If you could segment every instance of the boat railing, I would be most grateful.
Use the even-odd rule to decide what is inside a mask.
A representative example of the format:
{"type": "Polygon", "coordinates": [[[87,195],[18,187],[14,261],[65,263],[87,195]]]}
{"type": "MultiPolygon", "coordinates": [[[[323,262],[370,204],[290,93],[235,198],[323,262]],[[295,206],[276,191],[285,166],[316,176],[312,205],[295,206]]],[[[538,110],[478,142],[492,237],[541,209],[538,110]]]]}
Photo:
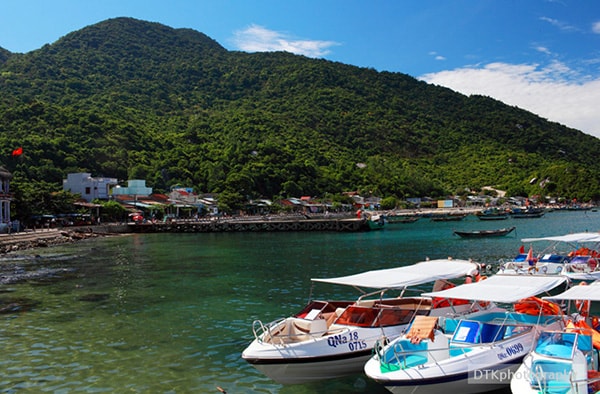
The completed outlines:
{"type": "Polygon", "coordinates": [[[308,320],[297,318],[283,318],[266,324],[259,320],[255,320],[252,325],[253,334],[258,342],[263,343],[273,343],[278,342],[281,344],[293,343],[313,339],[315,340],[326,335],[341,333],[347,330],[347,328],[341,327],[336,327],[332,328],[327,326],[327,321],[323,319],[308,320]]]}
{"type": "Polygon", "coordinates": [[[600,372],[593,370],[588,370],[588,377],[579,378],[575,378],[572,370],[568,373],[559,373],[555,371],[551,372],[544,370],[541,365],[536,364],[534,371],[527,365],[524,370],[524,374],[529,377],[530,384],[543,392],[550,392],[545,390],[553,389],[553,392],[565,392],[569,389],[576,391],[576,387],[587,386],[591,391],[589,392],[597,392],[600,388],[600,372]],[[562,377],[564,379],[556,379],[562,377]],[[564,386],[560,384],[564,382],[564,386]]]}
{"type": "Polygon", "coordinates": [[[282,318],[271,322],[265,325],[261,320],[254,320],[252,324],[252,330],[256,340],[260,342],[264,341],[263,339],[267,337],[272,338],[277,335],[277,332],[273,332],[272,328],[281,326],[283,322],[284,322],[286,318],[282,318]]]}
{"type": "MultiPolygon", "coordinates": [[[[395,365],[402,369],[408,368],[427,363],[433,363],[437,365],[441,368],[440,363],[441,361],[460,356],[471,357],[470,353],[473,349],[492,348],[510,338],[526,335],[535,326],[524,325],[518,324],[511,331],[507,330],[511,325],[504,326],[500,326],[502,329],[493,330],[487,333],[488,338],[482,340],[479,334],[469,339],[465,338],[465,341],[454,341],[450,335],[442,334],[438,334],[433,342],[427,341],[418,342],[414,343],[407,339],[402,339],[394,341],[388,347],[383,347],[381,342],[376,343],[375,349],[378,360],[383,365],[395,365]],[[448,343],[431,347],[436,341],[443,340],[445,337],[448,343]]],[[[528,352],[532,349],[523,349],[524,351],[528,352]]]]}
{"type": "Polygon", "coordinates": [[[414,343],[407,341],[396,341],[388,347],[383,347],[381,342],[377,341],[375,348],[376,354],[380,364],[388,366],[394,365],[401,369],[409,368],[428,363],[433,363],[441,368],[440,362],[454,357],[461,356],[469,357],[469,352],[475,347],[479,348],[492,344],[473,344],[465,346],[453,346],[448,342],[448,346],[443,346],[432,348],[427,347],[428,342],[414,343]]]}

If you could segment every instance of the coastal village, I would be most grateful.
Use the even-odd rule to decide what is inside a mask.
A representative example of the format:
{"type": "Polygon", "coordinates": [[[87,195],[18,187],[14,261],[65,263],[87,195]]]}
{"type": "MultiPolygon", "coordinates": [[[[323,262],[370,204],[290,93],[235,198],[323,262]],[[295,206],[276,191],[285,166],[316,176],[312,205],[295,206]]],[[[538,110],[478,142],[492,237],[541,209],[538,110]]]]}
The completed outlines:
{"type": "MultiPolygon", "coordinates": [[[[170,224],[180,221],[184,223],[204,221],[249,220],[266,220],[270,223],[273,219],[292,220],[309,219],[334,220],[353,218],[365,222],[369,219],[385,217],[391,221],[396,217],[414,217],[433,216],[434,220],[458,220],[468,214],[538,212],[542,209],[592,209],[591,205],[556,204],[532,204],[528,198],[516,198],[502,199],[503,205],[498,207],[499,200],[503,197],[503,191],[493,190],[491,195],[469,196],[466,200],[454,196],[444,200],[421,198],[408,199],[405,204],[411,208],[382,210],[380,197],[364,197],[355,192],[345,193],[351,198],[352,204],[336,204],[309,196],[281,199],[276,210],[271,199],[248,200],[246,208],[234,215],[218,211],[218,196],[210,194],[197,194],[193,188],[176,185],[172,187],[168,194],[154,193],[144,180],[128,180],[126,186],[122,186],[116,178],[106,177],[94,177],[89,173],[70,173],[63,181],[63,191],[73,193],[79,197],[70,213],[43,212],[31,218],[30,223],[21,223],[11,218],[10,208],[12,197],[10,190],[11,173],[0,167],[0,233],[12,233],[28,230],[98,225],[116,221],[108,219],[103,215],[101,201],[115,201],[123,207],[125,215],[115,222],[122,224],[170,224]]],[[[213,225],[211,229],[185,228],[185,231],[230,231],[230,227],[217,229],[213,225]]],[[[341,231],[357,231],[368,227],[364,224],[346,227],[341,231]]],[[[243,226],[237,225],[237,231],[256,231],[260,226],[243,226]]],[[[315,229],[332,230],[340,227],[320,226],[315,229]]],[[[295,224],[292,229],[299,229],[295,224]]]]}

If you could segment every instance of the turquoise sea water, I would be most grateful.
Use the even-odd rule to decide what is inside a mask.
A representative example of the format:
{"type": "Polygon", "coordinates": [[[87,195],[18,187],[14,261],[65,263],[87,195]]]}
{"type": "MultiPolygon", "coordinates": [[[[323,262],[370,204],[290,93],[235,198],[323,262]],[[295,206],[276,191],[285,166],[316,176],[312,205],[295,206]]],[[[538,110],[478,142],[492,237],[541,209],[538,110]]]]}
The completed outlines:
{"type": "MultiPolygon", "coordinates": [[[[239,354],[253,338],[251,326],[255,318],[267,322],[296,312],[309,298],[311,287],[310,278],[345,275],[367,270],[411,264],[426,258],[444,258],[450,256],[492,264],[516,254],[523,238],[600,230],[600,212],[578,211],[574,212],[552,212],[539,219],[512,219],[486,223],[471,216],[460,222],[433,222],[425,218],[415,223],[390,225],[385,230],[365,233],[301,233],[146,234],[103,238],[5,256],[0,259],[3,274],[44,269],[60,269],[60,275],[53,280],[42,279],[0,286],[0,305],[23,299],[33,306],[30,310],[0,315],[0,393],[219,393],[218,386],[230,393],[384,393],[388,391],[361,375],[309,385],[282,386],[271,381],[242,360],[239,354]],[[453,229],[490,229],[515,225],[517,230],[504,238],[462,239],[452,234],[453,229]]],[[[329,298],[354,298],[357,294],[353,289],[319,284],[313,288],[313,295],[329,298]]]]}

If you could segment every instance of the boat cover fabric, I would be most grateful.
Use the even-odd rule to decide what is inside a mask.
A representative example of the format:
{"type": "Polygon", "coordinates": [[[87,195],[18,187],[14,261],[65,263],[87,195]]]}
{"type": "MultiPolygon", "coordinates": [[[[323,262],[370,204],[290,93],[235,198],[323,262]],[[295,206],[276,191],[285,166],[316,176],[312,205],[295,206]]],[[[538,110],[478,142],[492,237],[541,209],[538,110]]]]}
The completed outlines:
{"type": "Polygon", "coordinates": [[[375,270],[347,276],[331,278],[313,278],[312,281],[351,286],[361,288],[384,289],[402,289],[407,287],[435,281],[439,279],[450,279],[462,277],[476,273],[478,269],[478,265],[470,261],[465,260],[445,259],[439,259],[416,263],[412,265],[388,269],[375,270]]]}
{"type": "Polygon", "coordinates": [[[568,272],[563,275],[567,276],[569,279],[576,280],[591,280],[595,281],[596,280],[600,280],[600,271],[593,271],[591,272],[568,272]]]}
{"type": "Polygon", "coordinates": [[[551,296],[542,297],[543,299],[554,300],[581,300],[600,301],[600,281],[597,281],[587,286],[574,286],[559,294],[551,296]]]}
{"type": "Polygon", "coordinates": [[[558,236],[554,236],[535,238],[525,238],[521,241],[524,242],[549,241],[573,243],[582,242],[600,242],[600,233],[590,232],[579,232],[581,233],[576,233],[558,236]]]}
{"type": "Polygon", "coordinates": [[[535,296],[548,291],[567,281],[567,278],[563,276],[511,275],[497,274],[487,279],[477,282],[462,285],[445,290],[435,292],[423,293],[422,296],[463,299],[470,300],[488,301],[502,303],[514,303],[524,298],[535,296]]]}

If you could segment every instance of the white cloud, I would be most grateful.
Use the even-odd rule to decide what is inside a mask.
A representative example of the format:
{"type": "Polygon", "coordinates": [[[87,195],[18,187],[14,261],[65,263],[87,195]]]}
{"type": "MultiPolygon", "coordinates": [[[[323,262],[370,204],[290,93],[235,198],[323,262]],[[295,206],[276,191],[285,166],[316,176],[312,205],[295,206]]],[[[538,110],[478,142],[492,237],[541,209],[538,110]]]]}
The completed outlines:
{"type": "Polygon", "coordinates": [[[600,21],[598,21],[592,24],[592,31],[597,34],[600,34],[600,21]]]}
{"type": "Polygon", "coordinates": [[[432,52],[429,52],[429,55],[433,56],[435,60],[442,61],[446,60],[446,57],[443,56],[438,54],[438,53],[434,51],[430,51],[432,52]]]}
{"type": "Polygon", "coordinates": [[[551,51],[546,47],[542,46],[538,46],[534,48],[539,52],[549,55],[551,55],[551,51]]]}
{"type": "Polygon", "coordinates": [[[524,64],[493,63],[480,67],[468,67],[424,75],[418,78],[433,84],[444,86],[467,95],[478,94],[492,97],[505,103],[525,109],[549,120],[563,124],[600,138],[600,115],[598,108],[600,101],[600,79],[583,79],[563,63],[554,62],[544,67],[538,65],[524,64]]]}
{"type": "Polygon", "coordinates": [[[339,44],[333,41],[307,40],[293,38],[284,33],[270,30],[258,25],[254,24],[243,30],[239,30],[234,33],[233,41],[237,48],[244,51],[253,52],[280,51],[285,51],[310,57],[322,57],[330,53],[329,48],[339,44]]]}
{"type": "Polygon", "coordinates": [[[564,22],[560,21],[556,19],[545,17],[540,17],[539,19],[552,25],[564,31],[576,31],[579,30],[575,27],[564,22]]]}

